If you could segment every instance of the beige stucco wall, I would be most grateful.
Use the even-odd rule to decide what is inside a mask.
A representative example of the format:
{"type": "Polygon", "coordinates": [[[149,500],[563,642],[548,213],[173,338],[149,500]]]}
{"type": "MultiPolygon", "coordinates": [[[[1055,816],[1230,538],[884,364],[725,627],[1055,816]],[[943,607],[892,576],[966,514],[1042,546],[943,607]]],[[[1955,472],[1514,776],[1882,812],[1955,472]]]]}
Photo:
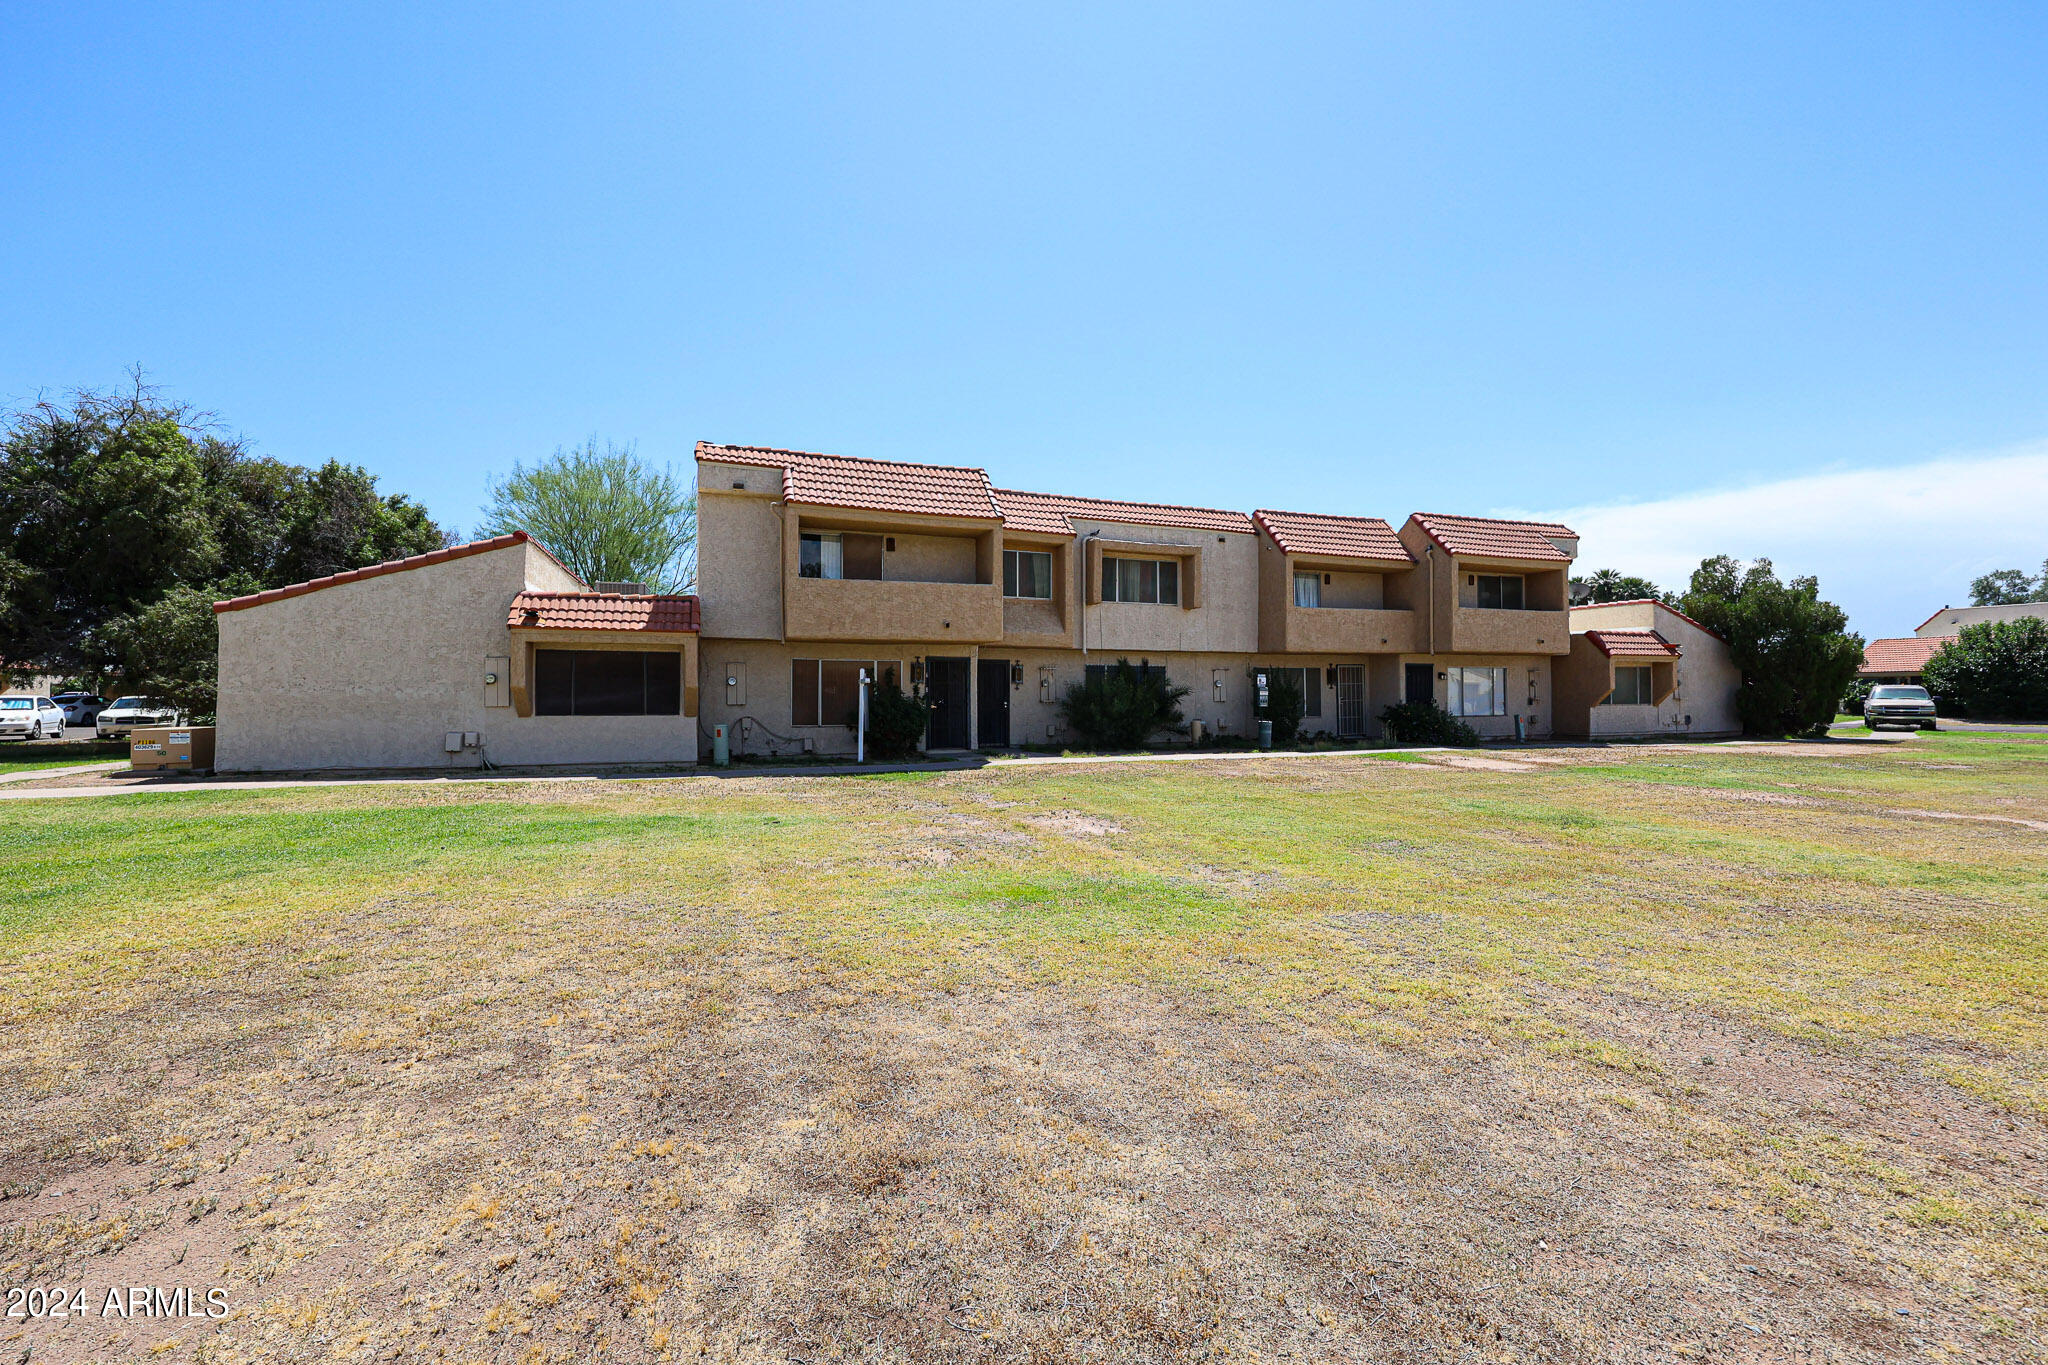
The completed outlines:
{"type": "Polygon", "coordinates": [[[524,544],[349,583],[220,614],[220,681],[216,765],[222,771],[394,768],[474,768],[485,759],[502,766],[692,761],[695,754],[695,720],[687,717],[518,717],[510,706],[487,705],[485,674],[512,654],[506,614],[519,591],[576,591],[582,586],[536,547],[524,544]],[[484,749],[447,753],[442,742],[447,731],[479,732],[484,749]]]}
{"type": "Polygon", "coordinates": [[[1575,635],[1572,654],[1560,667],[1571,672],[1570,701],[1570,711],[1560,713],[1560,733],[1606,738],[1665,736],[1709,736],[1738,734],[1741,729],[1735,703],[1742,679],[1724,642],[1659,603],[1600,604],[1571,609],[1570,617],[1575,635]],[[1583,638],[1590,629],[1650,629],[1680,647],[1681,655],[1675,665],[1675,689],[1660,705],[1599,706],[1590,703],[1607,690],[1609,659],[1583,638]]]}
{"type": "Polygon", "coordinates": [[[911,582],[969,584],[977,582],[977,536],[945,536],[897,533],[893,535],[895,550],[884,550],[883,575],[886,580],[911,582]]]}
{"type": "Polygon", "coordinates": [[[699,462],[698,591],[705,632],[723,637],[780,638],[783,627],[782,583],[785,555],[782,512],[763,489],[780,490],[780,474],[773,470],[699,462]],[[749,485],[745,492],[730,489],[733,482],[749,485]]]}

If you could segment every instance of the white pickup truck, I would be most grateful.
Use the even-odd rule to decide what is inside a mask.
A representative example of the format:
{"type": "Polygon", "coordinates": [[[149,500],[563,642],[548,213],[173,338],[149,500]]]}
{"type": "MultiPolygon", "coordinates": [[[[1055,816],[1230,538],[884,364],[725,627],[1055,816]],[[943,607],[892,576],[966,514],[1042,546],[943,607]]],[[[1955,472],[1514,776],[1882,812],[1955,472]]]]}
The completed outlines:
{"type": "Polygon", "coordinates": [[[1865,703],[1864,716],[1867,727],[1873,731],[1887,725],[1933,730],[1938,728],[1935,704],[1925,688],[1917,685],[1888,684],[1874,687],[1865,703]]]}

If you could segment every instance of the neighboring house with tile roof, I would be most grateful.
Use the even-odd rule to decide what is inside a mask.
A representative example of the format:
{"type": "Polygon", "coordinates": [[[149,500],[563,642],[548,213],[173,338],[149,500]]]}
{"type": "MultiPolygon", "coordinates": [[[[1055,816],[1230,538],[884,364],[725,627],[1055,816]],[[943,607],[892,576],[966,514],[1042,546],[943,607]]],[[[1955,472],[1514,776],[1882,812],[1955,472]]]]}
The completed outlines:
{"type": "Polygon", "coordinates": [[[1928,660],[1956,638],[1952,635],[1916,637],[1879,638],[1867,642],[1864,658],[1858,669],[1859,679],[1873,683],[1920,684],[1928,660]]]}
{"type": "Polygon", "coordinates": [[[1692,738],[1734,735],[1742,731],[1735,700],[1742,680],[1725,640],[1670,605],[1651,598],[1571,607],[1569,614],[1572,644],[1555,669],[1557,734],[1601,739],[1692,738]]]}
{"type": "Polygon", "coordinates": [[[220,639],[216,767],[222,771],[272,771],[690,764],[698,757],[696,598],[593,593],[540,544],[517,532],[215,603],[220,639]]]}

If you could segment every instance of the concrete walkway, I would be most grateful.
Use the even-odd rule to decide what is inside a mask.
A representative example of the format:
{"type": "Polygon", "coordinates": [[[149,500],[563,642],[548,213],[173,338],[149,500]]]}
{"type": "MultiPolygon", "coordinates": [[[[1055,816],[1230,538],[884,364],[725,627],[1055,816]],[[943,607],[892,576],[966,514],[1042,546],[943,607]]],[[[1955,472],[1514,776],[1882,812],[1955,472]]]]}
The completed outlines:
{"type": "MultiPolygon", "coordinates": [[[[546,774],[468,770],[458,774],[265,778],[221,778],[137,775],[131,780],[0,792],[0,800],[64,799],[142,794],[165,794],[388,786],[443,786],[470,783],[520,784],[677,781],[700,782],[747,778],[831,777],[963,771],[1000,767],[1024,767],[1118,763],[1271,761],[1359,758],[1386,759],[1404,755],[1448,752],[1440,748],[1419,746],[1399,749],[1173,752],[1089,756],[1083,755],[977,756],[939,762],[752,766],[660,772],[570,772],[546,774]]],[[[20,775],[48,777],[69,776],[84,770],[71,769],[20,775]]]]}

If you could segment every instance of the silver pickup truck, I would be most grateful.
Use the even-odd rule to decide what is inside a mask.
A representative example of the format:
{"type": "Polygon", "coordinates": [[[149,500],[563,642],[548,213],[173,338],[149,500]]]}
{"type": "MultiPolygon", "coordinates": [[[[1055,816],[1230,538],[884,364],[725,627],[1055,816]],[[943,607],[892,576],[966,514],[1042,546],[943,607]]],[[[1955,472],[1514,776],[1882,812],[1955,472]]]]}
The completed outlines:
{"type": "Polygon", "coordinates": [[[1938,728],[1935,704],[1925,688],[1917,685],[1880,685],[1873,688],[1865,704],[1864,717],[1868,728],[1874,731],[1885,725],[1892,725],[1933,730],[1938,728]]]}

